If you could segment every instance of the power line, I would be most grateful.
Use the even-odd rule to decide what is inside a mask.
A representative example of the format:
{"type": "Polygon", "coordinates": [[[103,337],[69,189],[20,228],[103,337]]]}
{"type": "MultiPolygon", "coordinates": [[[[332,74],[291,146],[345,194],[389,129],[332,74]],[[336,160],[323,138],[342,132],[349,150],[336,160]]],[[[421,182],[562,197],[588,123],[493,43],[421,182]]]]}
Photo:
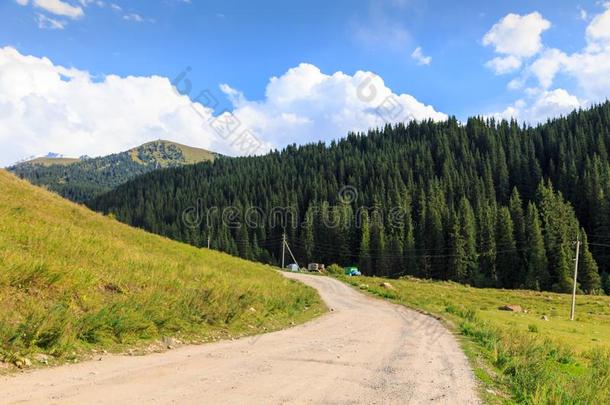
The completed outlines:
{"type": "Polygon", "coordinates": [[[610,244],[604,244],[589,242],[588,245],[593,246],[605,247],[609,247],[610,249],[610,244]]]}
{"type": "Polygon", "coordinates": [[[610,235],[603,235],[587,234],[587,237],[590,238],[610,239],[610,235]]]}
{"type": "MultiPolygon", "coordinates": [[[[343,255],[351,258],[366,257],[372,257],[376,258],[380,257],[395,258],[404,258],[406,254],[412,253],[416,253],[417,256],[431,258],[443,258],[458,257],[462,255],[450,254],[428,254],[425,252],[433,252],[435,249],[407,249],[400,252],[395,251],[393,252],[374,250],[369,250],[369,254],[361,254],[352,252],[348,253],[335,245],[331,245],[320,243],[314,243],[313,247],[313,251],[318,253],[343,255]],[[415,252],[423,252],[424,253],[417,253],[415,252]]],[[[490,248],[480,249],[480,246],[477,246],[477,255],[485,255],[490,253],[494,254],[498,254],[522,252],[529,250],[528,248],[516,249],[518,248],[492,251],[493,252],[483,251],[490,248]]],[[[306,248],[305,242],[297,238],[293,238],[292,243],[297,245],[302,249],[306,248]]],[[[435,251],[444,250],[451,250],[451,248],[445,249],[437,249],[435,251]]]]}

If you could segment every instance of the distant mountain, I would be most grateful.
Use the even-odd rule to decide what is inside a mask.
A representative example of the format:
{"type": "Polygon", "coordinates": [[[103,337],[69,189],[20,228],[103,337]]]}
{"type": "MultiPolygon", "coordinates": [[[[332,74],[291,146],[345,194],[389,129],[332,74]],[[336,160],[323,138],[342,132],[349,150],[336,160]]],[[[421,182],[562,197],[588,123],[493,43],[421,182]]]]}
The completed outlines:
{"type": "Polygon", "coordinates": [[[66,165],[74,163],[79,161],[80,159],[76,158],[62,157],[50,157],[44,156],[46,157],[38,157],[27,160],[18,164],[24,164],[45,166],[58,165],[66,165]]]}
{"type": "Polygon", "coordinates": [[[13,165],[16,166],[22,164],[38,164],[47,166],[53,164],[67,164],[76,162],[80,159],[66,157],[65,155],[52,152],[50,152],[43,156],[31,156],[18,161],[13,165]]]}
{"type": "Polygon", "coordinates": [[[68,158],[56,153],[50,153],[45,156],[31,159],[12,165],[8,170],[36,185],[43,186],[71,200],[78,202],[84,202],[142,174],[161,168],[173,167],[213,160],[219,155],[203,149],[191,147],[168,141],[160,140],[147,143],[127,151],[102,157],[92,158],[85,156],[78,158],[68,158]]]}
{"type": "Polygon", "coordinates": [[[49,152],[43,157],[52,158],[65,158],[66,156],[62,154],[53,152],[49,152]]]}

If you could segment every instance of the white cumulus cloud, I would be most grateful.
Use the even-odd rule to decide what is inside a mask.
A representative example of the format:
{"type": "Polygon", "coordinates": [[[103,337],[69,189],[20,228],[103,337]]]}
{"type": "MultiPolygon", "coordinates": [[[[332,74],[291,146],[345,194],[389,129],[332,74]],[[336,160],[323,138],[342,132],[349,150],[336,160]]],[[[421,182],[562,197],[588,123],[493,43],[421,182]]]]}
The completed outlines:
{"type": "Polygon", "coordinates": [[[568,114],[574,110],[582,107],[585,102],[579,99],[564,89],[559,88],[550,91],[530,89],[527,100],[519,99],[514,103],[501,112],[488,115],[500,119],[509,119],[513,118],[519,121],[523,121],[532,124],[543,122],[550,118],[568,114]]]}
{"type": "Polygon", "coordinates": [[[497,74],[504,74],[512,72],[520,68],[522,64],[521,59],[512,55],[501,57],[496,57],[486,63],[486,66],[490,68],[497,74]]]}
{"type": "MultiPolygon", "coordinates": [[[[50,151],[59,152],[68,156],[99,155],[125,150],[150,140],[166,138],[200,147],[210,147],[214,139],[211,131],[202,126],[202,118],[193,112],[190,100],[176,92],[167,78],[155,76],[149,77],[122,77],[110,75],[99,81],[94,81],[86,71],[67,68],[53,64],[49,59],[23,55],[13,48],[0,48],[0,141],[3,147],[0,153],[0,166],[7,165],[25,156],[42,155],[50,151]]],[[[202,113],[211,116],[211,111],[199,106],[202,113]]]]}
{"type": "Polygon", "coordinates": [[[156,76],[145,77],[109,75],[100,80],[94,80],[87,71],[57,65],[47,58],[23,55],[13,47],[0,48],[0,144],[0,166],[8,165],[26,156],[43,155],[51,151],[70,156],[90,155],[95,156],[118,152],[154,139],[167,139],[228,154],[262,153],[273,147],[281,147],[294,142],[300,143],[339,138],[351,131],[360,131],[389,122],[428,119],[443,120],[447,116],[407,94],[396,94],[386,86],[380,77],[370,72],[359,71],[352,75],[339,72],[327,75],[311,64],[302,64],[270,79],[263,100],[249,101],[241,92],[226,85],[221,86],[221,90],[197,92],[196,82],[184,90],[186,79],[174,80],[175,87],[168,78],[156,76]],[[221,91],[231,99],[231,109],[215,117],[211,107],[220,97],[221,91]],[[260,149],[244,148],[245,139],[260,145],[260,149]]]}
{"type": "MultiPolygon", "coordinates": [[[[586,44],[580,51],[568,53],[556,48],[548,48],[539,43],[531,49],[536,49],[535,55],[519,68],[514,69],[519,75],[508,82],[508,88],[513,90],[524,89],[527,97],[518,99],[519,105],[512,105],[496,116],[512,116],[533,122],[537,122],[553,116],[566,113],[571,109],[587,106],[595,102],[602,102],[610,96],[610,3],[603,3],[604,10],[592,17],[584,33],[586,44]],[[561,88],[552,88],[559,74],[576,84],[568,90],[561,88]],[[531,87],[532,80],[536,87],[531,87]]],[[[536,20],[544,20],[541,15],[536,20]]],[[[498,72],[499,68],[495,65],[494,69],[498,72]]],[[[503,21],[513,14],[509,14],[503,21]]]]}
{"type": "Polygon", "coordinates": [[[603,12],[594,16],[586,29],[585,38],[588,44],[580,51],[568,54],[558,49],[550,48],[541,53],[524,72],[524,76],[533,75],[538,81],[539,85],[543,88],[551,87],[557,75],[563,74],[575,80],[582,96],[593,101],[603,101],[610,95],[610,7],[607,3],[603,12]]]}
{"type": "Polygon", "coordinates": [[[587,28],[586,32],[587,38],[590,42],[610,42],[610,1],[604,4],[606,11],[602,13],[595,16],[587,28]]]}
{"type": "Polygon", "coordinates": [[[539,12],[534,12],[523,16],[511,13],[505,16],[488,31],[483,38],[484,45],[493,45],[496,52],[503,54],[512,55],[518,57],[530,57],[536,54],[542,48],[541,34],[551,26],[550,22],[543,18],[539,12]]]}
{"type": "Polygon", "coordinates": [[[549,21],[543,18],[541,14],[536,11],[526,15],[520,15],[512,13],[508,14],[495,24],[492,27],[483,37],[483,44],[493,46],[496,53],[504,55],[502,58],[496,58],[486,64],[496,71],[497,75],[513,71],[521,66],[521,59],[532,57],[542,49],[541,34],[552,26],[549,21]]]}
{"type": "Polygon", "coordinates": [[[352,76],[339,71],[329,75],[321,72],[316,66],[304,63],[287,71],[283,76],[271,78],[267,86],[264,101],[249,101],[239,92],[225,85],[222,90],[231,98],[235,108],[233,114],[255,133],[262,134],[264,139],[275,145],[282,145],[317,141],[321,139],[332,139],[346,135],[348,131],[362,131],[391,122],[432,119],[443,120],[447,118],[445,114],[438,112],[431,106],[423,104],[409,94],[395,94],[385,84],[381,77],[371,72],[358,71],[352,76]]]}
{"type": "Polygon", "coordinates": [[[555,76],[561,69],[564,66],[568,63],[569,57],[563,52],[557,49],[547,49],[528,67],[529,71],[536,77],[543,88],[549,88],[552,84],[555,76]]]}

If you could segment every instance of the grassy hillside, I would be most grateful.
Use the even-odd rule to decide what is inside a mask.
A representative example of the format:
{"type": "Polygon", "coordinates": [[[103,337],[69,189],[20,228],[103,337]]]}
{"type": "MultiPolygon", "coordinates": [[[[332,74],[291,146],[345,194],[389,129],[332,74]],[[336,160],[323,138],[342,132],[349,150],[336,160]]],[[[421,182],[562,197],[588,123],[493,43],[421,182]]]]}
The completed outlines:
{"type": "Polygon", "coordinates": [[[217,155],[207,150],[184,145],[174,142],[160,140],[147,143],[128,151],[131,157],[136,163],[147,164],[155,163],[162,167],[167,167],[174,166],[178,163],[185,164],[192,164],[204,161],[212,161],[217,155]],[[167,152],[173,150],[178,153],[173,154],[167,152]]]}
{"type": "Polygon", "coordinates": [[[84,202],[138,176],[160,168],[173,167],[213,160],[218,155],[203,149],[195,148],[168,141],[159,140],[145,144],[121,153],[95,158],[82,159],[62,158],[38,158],[12,166],[8,170],[37,185],[43,186],[71,200],[78,202],[84,202]]]}
{"type": "Polygon", "coordinates": [[[183,341],[201,341],[278,329],[294,322],[301,322],[323,312],[323,306],[314,290],[285,279],[270,267],[246,261],[213,251],[202,250],[135,229],[71,203],[56,195],[35,187],[0,169],[0,303],[0,362],[23,364],[25,358],[34,359],[37,351],[51,355],[51,363],[81,357],[93,349],[122,350],[128,347],[148,345],[165,336],[174,336],[183,341]]]}
{"type": "Polygon", "coordinates": [[[81,161],[77,158],[57,158],[43,157],[39,157],[22,163],[20,164],[37,165],[44,166],[46,167],[54,165],[67,165],[81,161]]]}
{"type": "Polygon", "coordinates": [[[478,289],[450,282],[426,281],[413,278],[394,280],[366,277],[346,278],[342,279],[365,291],[439,316],[463,336],[466,348],[475,366],[475,373],[488,389],[506,392],[511,399],[486,392],[489,402],[516,401],[522,403],[549,404],[591,404],[610,403],[610,296],[577,296],[576,321],[569,321],[571,296],[567,294],[514,290],[478,289]],[[500,311],[499,307],[508,304],[520,305],[527,313],[500,311]],[[381,286],[385,282],[389,282],[393,289],[381,286]]]}

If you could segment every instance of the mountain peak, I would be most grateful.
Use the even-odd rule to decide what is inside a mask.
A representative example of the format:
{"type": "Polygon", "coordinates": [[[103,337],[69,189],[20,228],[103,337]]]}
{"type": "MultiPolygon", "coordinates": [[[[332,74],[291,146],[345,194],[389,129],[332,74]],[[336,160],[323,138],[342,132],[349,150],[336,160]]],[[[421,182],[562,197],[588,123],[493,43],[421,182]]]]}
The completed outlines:
{"type": "Polygon", "coordinates": [[[80,158],[68,158],[58,153],[49,153],[42,157],[37,157],[14,165],[7,169],[37,185],[42,185],[69,199],[79,202],[83,202],[88,200],[142,174],[152,171],[159,168],[173,167],[213,160],[219,155],[207,150],[188,146],[165,140],[157,140],[146,143],[123,152],[105,156],[92,158],[84,156],[80,158]]]}

